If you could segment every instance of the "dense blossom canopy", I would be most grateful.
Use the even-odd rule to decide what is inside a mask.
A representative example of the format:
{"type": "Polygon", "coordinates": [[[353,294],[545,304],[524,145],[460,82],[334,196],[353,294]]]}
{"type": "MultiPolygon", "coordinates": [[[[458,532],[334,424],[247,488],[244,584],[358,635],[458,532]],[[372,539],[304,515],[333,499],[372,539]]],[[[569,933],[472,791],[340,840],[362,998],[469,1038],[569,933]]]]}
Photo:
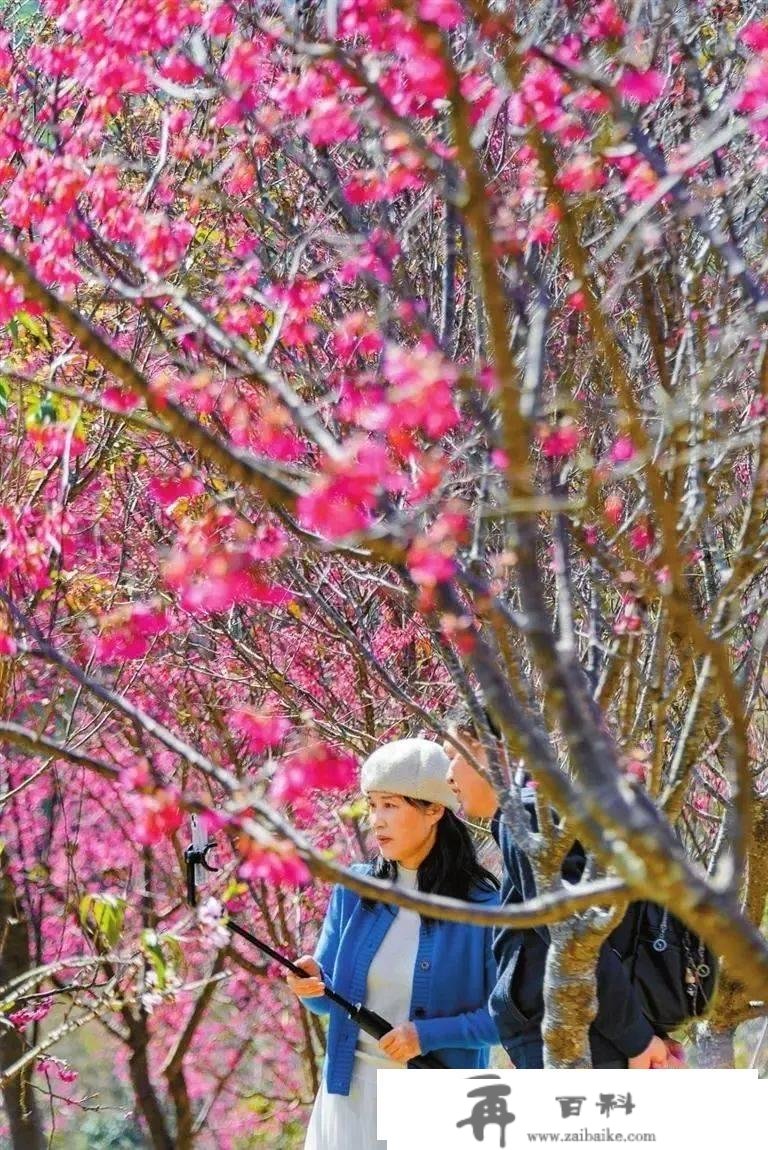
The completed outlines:
{"type": "MultiPolygon", "coordinates": [[[[509,761],[492,759],[493,781],[504,796],[509,764],[521,759],[606,865],[643,895],[651,891],[728,939],[724,1025],[750,1018],[768,959],[757,932],[768,891],[763,658],[767,639],[765,499],[768,482],[765,175],[768,164],[768,14],[727,2],[336,0],[298,5],[258,0],[47,0],[4,6],[0,48],[0,605],[2,879],[25,924],[26,954],[0,1004],[25,1074],[77,1099],[76,1069],[52,1050],[56,1024],[97,1019],[112,1036],[151,1145],[240,1147],[289,1125],[311,1093],[322,1036],[248,954],[228,952],[220,904],[249,917],[291,953],[310,947],[327,888],[311,884],[366,848],[355,788],[358,761],[386,738],[419,731],[441,737],[452,704],[490,708],[503,731],[509,761]],[[192,809],[217,838],[223,874],[196,918],[184,905],[181,861],[192,809]],[[680,819],[691,862],[680,857],[672,825],[680,819]]],[[[551,856],[541,853],[539,877],[552,879],[551,856]]]]}

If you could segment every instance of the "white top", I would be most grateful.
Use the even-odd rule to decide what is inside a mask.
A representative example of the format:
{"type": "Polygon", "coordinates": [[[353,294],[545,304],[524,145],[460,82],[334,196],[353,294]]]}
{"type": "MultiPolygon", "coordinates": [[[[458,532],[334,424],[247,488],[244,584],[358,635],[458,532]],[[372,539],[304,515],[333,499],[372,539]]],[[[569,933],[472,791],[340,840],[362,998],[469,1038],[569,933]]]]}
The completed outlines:
{"type": "MultiPolygon", "coordinates": [[[[412,994],[413,976],[419,941],[420,915],[413,911],[392,907],[396,912],[384,938],[370,965],[366,985],[365,1006],[389,1020],[394,1027],[408,1020],[412,994]]],[[[361,1029],[355,1054],[365,1061],[383,1067],[401,1067],[406,1064],[388,1059],[378,1048],[378,1041],[361,1029]]],[[[417,871],[404,868],[398,864],[397,885],[409,890],[417,889],[417,871]]]]}

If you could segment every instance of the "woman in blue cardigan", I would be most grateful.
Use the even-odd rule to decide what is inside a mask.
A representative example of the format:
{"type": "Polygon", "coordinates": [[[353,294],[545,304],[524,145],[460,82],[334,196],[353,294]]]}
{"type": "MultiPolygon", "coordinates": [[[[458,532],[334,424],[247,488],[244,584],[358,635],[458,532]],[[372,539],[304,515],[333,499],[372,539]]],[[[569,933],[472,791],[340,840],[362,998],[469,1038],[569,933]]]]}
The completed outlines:
{"type": "MultiPolygon", "coordinates": [[[[497,977],[491,949],[491,929],[419,917],[417,913],[362,898],[340,885],[333,890],[314,956],[303,956],[297,962],[311,977],[288,976],[288,984],[310,1010],[330,1015],[323,1082],[314,1104],[304,1150],[378,1150],[387,1144],[376,1139],[376,1070],[402,1068],[419,1053],[435,1053],[448,1068],[480,1069],[488,1065],[489,1048],[499,1040],[486,1004],[497,977]],[[324,981],[353,1002],[361,1002],[394,1024],[379,1042],[367,1035],[337,1006],[324,998],[324,981]]],[[[458,800],[446,781],[450,763],[440,745],[423,739],[406,739],[384,745],[366,760],[361,770],[361,789],[368,799],[371,826],[379,852],[373,862],[352,868],[410,889],[482,903],[498,903],[497,880],[478,863],[470,833],[457,817],[458,800]]]]}

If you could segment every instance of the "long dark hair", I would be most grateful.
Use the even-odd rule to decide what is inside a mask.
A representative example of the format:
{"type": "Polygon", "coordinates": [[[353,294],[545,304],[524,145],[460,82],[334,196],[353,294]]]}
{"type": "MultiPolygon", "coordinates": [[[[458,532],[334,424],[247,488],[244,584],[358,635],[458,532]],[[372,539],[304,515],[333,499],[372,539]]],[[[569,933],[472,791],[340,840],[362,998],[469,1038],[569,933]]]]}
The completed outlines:
{"type": "MultiPolygon", "coordinates": [[[[465,824],[447,807],[437,824],[436,840],[430,852],[418,867],[417,884],[419,891],[469,901],[473,890],[498,890],[499,884],[494,875],[479,863],[473,839],[465,824]]],[[[397,863],[377,855],[372,861],[372,877],[393,881],[397,878],[397,863]]],[[[430,807],[431,802],[406,796],[402,796],[409,804],[422,808],[430,807]]]]}

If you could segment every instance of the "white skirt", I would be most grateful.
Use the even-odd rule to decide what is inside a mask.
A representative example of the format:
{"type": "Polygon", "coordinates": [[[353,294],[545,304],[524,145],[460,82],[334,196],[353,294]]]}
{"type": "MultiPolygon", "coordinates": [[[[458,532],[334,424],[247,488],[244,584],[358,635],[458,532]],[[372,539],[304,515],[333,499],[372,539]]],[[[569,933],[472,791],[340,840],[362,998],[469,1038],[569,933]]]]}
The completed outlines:
{"type": "Polygon", "coordinates": [[[377,1139],[376,1075],[379,1068],[405,1069],[404,1064],[371,1059],[356,1053],[349,1095],[328,1094],[324,1079],[315,1100],[307,1131],[304,1150],[388,1150],[386,1141],[377,1139]]]}

